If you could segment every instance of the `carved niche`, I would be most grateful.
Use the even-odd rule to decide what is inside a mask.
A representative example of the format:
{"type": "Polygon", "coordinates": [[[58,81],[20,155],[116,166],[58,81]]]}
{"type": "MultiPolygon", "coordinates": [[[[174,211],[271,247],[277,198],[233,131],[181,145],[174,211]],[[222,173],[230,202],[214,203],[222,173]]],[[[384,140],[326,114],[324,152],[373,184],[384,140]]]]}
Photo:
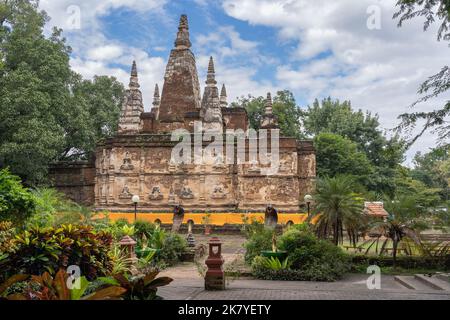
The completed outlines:
{"type": "Polygon", "coordinates": [[[119,199],[131,199],[133,195],[130,193],[128,185],[125,184],[125,185],[120,195],[119,194],[119,199]]]}
{"type": "Polygon", "coordinates": [[[181,189],[180,196],[181,199],[193,199],[194,197],[194,195],[191,189],[190,188],[185,186],[181,189]]]}
{"type": "Polygon", "coordinates": [[[155,201],[162,200],[164,198],[159,186],[154,186],[151,193],[150,192],[149,199],[155,201]]]}
{"type": "Polygon", "coordinates": [[[131,158],[129,152],[127,151],[123,160],[123,164],[121,166],[121,170],[134,170],[134,166],[132,164],[131,158]]]}
{"type": "Polygon", "coordinates": [[[223,199],[227,197],[227,194],[224,189],[223,185],[216,185],[213,190],[211,197],[213,199],[223,199]]]}

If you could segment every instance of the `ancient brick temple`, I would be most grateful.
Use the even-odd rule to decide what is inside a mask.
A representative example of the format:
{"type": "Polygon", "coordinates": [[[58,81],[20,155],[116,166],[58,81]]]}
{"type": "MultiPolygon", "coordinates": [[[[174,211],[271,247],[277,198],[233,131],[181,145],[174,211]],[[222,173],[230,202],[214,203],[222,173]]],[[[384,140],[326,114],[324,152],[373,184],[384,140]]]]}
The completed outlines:
{"type": "MultiPolygon", "coordinates": [[[[168,61],[161,94],[156,84],[151,112],[145,112],[138,77],[137,64],[133,63],[130,81],[121,113],[117,135],[100,143],[96,149],[95,171],[89,171],[88,166],[60,166],[54,168],[54,177],[58,187],[80,202],[92,203],[96,209],[120,212],[129,212],[133,210],[132,195],[139,195],[141,200],[139,207],[141,212],[170,212],[175,204],[180,204],[187,210],[193,212],[231,212],[262,211],[270,203],[281,212],[299,212],[305,194],[310,193],[316,176],[315,152],[311,141],[301,141],[288,137],[281,137],[279,141],[279,171],[273,175],[264,174],[262,167],[256,162],[226,164],[221,162],[207,163],[186,163],[178,164],[171,160],[172,151],[178,142],[172,141],[171,134],[175,129],[184,129],[192,133],[192,141],[195,141],[194,124],[201,122],[204,130],[214,130],[225,133],[229,129],[246,131],[250,128],[246,109],[228,107],[225,85],[221,87],[220,95],[217,85],[213,58],[209,63],[206,85],[201,96],[195,57],[191,49],[187,17],[183,15],[180,20],[176,41],[168,61]],[[90,174],[80,178],[81,170],[90,174]]],[[[278,122],[272,111],[272,100],[269,93],[266,103],[266,110],[261,125],[265,129],[278,129],[278,122]]],[[[246,138],[246,152],[251,148],[250,138],[246,138]]],[[[204,147],[210,143],[206,141],[204,147]]]]}

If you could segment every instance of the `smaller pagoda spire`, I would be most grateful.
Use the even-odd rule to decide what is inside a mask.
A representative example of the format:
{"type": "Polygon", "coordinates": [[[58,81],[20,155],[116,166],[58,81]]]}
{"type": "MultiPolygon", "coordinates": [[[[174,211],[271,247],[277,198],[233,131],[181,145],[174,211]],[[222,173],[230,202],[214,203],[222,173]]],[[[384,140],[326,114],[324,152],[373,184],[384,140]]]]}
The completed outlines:
{"type": "Polygon", "coordinates": [[[226,88],[224,83],[221,90],[220,99],[220,103],[221,107],[226,107],[228,106],[227,97],[227,93],[226,88]]]}
{"type": "Polygon", "coordinates": [[[158,83],[155,85],[154,94],[152,113],[155,115],[155,119],[159,119],[160,102],[161,102],[158,83]]]}
{"type": "Polygon", "coordinates": [[[208,68],[207,79],[206,83],[209,87],[213,87],[217,85],[217,81],[215,79],[215,70],[213,57],[211,55],[209,62],[208,68]]]}
{"type": "Polygon", "coordinates": [[[278,129],[279,127],[278,121],[277,117],[273,114],[273,106],[272,97],[270,93],[269,94],[268,92],[267,97],[265,104],[265,112],[262,118],[261,124],[261,128],[264,129],[278,129]]]}
{"type": "Polygon", "coordinates": [[[154,103],[157,99],[159,102],[160,98],[159,87],[157,83],[155,86],[154,93],[154,103]]]}
{"type": "Polygon", "coordinates": [[[180,50],[185,49],[189,49],[192,45],[191,40],[190,42],[189,28],[187,15],[182,14],[184,15],[181,15],[178,30],[177,37],[175,43],[175,48],[180,50]]]}
{"type": "Polygon", "coordinates": [[[271,93],[270,92],[267,94],[267,98],[265,104],[265,115],[272,115],[273,113],[273,106],[271,93]]]}
{"type": "Polygon", "coordinates": [[[139,81],[138,82],[138,77],[137,66],[136,61],[133,61],[131,72],[130,82],[129,85],[130,89],[136,89],[140,88],[139,81]]]}

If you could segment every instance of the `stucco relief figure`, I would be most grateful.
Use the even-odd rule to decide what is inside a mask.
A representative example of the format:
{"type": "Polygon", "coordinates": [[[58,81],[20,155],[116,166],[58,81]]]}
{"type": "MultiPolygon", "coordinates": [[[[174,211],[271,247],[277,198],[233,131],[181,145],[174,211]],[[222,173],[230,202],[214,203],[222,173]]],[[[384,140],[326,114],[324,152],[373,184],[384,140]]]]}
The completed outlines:
{"type": "Polygon", "coordinates": [[[125,185],[120,195],[119,196],[120,199],[131,199],[133,195],[130,193],[128,185],[125,185]]]}
{"type": "Polygon", "coordinates": [[[122,167],[121,165],[121,170],[133,170],[134,168],[133,164],[132,166],[131,158],[129,152],[126,152],[123,162],[122,167]]]}
{"type": "Polygon", "coordinates": [[[285,196],[289,196],[291,193],[291,187],[287,184],[281,184],[278,189],[277,192],[277,196],[281,197],[285,196]]]}
{"type": "Polygon", "coordinates": [[[153,187],[152,191],[149,196],[149,199],[154,201],[161,200],[163,199],[163,195],[161,191],[159,186],[154,186],[156,187],[153,187]]]}
{"type": "Polygon", "coordinates": [[[222,185],[218,185],[214,187],[213,192],[211,197],[214,199],[222,199],[226,198],[226,193],[223,186],[222,185]]]}
{"type": "Polygon", "coordinates": [[[270,228],[272,229],[276,227],[278,222],[278,213],[276,209],[271,205],[268,205],[268,206],[265,213],[265,226],[266,228],[270,228]]]}
{"type": "Polygon", "coordinates": [[[288,159],[284,159],[280,161],[280,172],[287,173],[291,172],[292,166],[292,159],[290,158],[288,159]]]}
{"type": "Polygon", "coordinates": [[[168,201],[169,199],[169,205],[174,205],[176,200],[176,195],[172,188],[171,187],[169,194],[168,201]]]}
{"type": "Polygon", "coordinates": [[[180,194],[180,198],[183,199],[193,199],[194,197],[194,195],[192,191],[189,187],[183,187],[180,194]]]}
{"type": "Polygon", "coordinates": [[[173,223],[172,228],[172,232],[174,233],[178,233],[182,223],[183,223],[185,211],[184,210],[181,206],[182,205],[176,205],[174,209],[173,223]]]}
{"type": "Polygon", "coordinates": [[[249,172],[256,173],[260,172],[260,169],[258,165],[258,161],[256,159],[252,159],[254,160],[251,160],[251,164],[248,170],[249,172]]]}

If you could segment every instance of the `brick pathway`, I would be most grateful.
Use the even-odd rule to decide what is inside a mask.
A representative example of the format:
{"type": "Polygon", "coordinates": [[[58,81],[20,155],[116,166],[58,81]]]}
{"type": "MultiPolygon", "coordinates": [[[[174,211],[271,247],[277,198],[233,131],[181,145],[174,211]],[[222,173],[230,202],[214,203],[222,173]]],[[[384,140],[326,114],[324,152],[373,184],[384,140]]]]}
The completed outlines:
{"type": "MultiPolygon", "coordinates": [[[[344,279],[338,282],[330,283],[285,281],[241,280],[232,280],[228,282],[227,290],[215,292],[205,291],[203,288],[203,280],[198,274],[190,278],[178,278],[168,270],[164,274],[169,275],[175,278],[174,282],[169,286],[159,289],[158,294],[169,300],[316,300],[320,299],[331,300],[390,300],[394,299],[409,300],[450,300],[450,292],[444,291],[429,290],[419,291],[406,289],[394,281],[392,276],[386,276],[382,277],[382,290],[371,290],[367,289],[365,284],[366,276],[361,274],[353,275],[349,275],[344,279]]],[[[184,272],[187,271],[186,265],[184,272]]],[[[196,271],[191,268],[192,272],[196,271]]]]}
{"type": "MultiPolygon", "coordinates": [[[[367,290],[366,281],[368,275],[360,274],[349,274],[343,280],[331,283],[294,281],[268,281],[247,279],[227,280],[227,290],[218,292],[208,292],[203,289],[204,281],[194,263],[184,263],[161,272],[161,276],[168,276],[175,279],[170,285],[159,289],[158,294],[168,300],[314,300],[318,299],[333,300],[347,299],[352,300],[390,300],[394,299],[411,300],[425,300],[429,299],[444,300],[450,300],[450,292],[434,290],[411,290],[404,287],[395,281],[393,276],[383,275],[381,281],[381,290],[367,290]]],[[[224,241],[223,254],[227,264],[226,268],[233,264],[242,266],[243,253],[242,246],[244,240],[242,236],[220,236],[224,241]]],[[[209,237],[196,235],[197,242],[206,244],[209,237]]]]}

